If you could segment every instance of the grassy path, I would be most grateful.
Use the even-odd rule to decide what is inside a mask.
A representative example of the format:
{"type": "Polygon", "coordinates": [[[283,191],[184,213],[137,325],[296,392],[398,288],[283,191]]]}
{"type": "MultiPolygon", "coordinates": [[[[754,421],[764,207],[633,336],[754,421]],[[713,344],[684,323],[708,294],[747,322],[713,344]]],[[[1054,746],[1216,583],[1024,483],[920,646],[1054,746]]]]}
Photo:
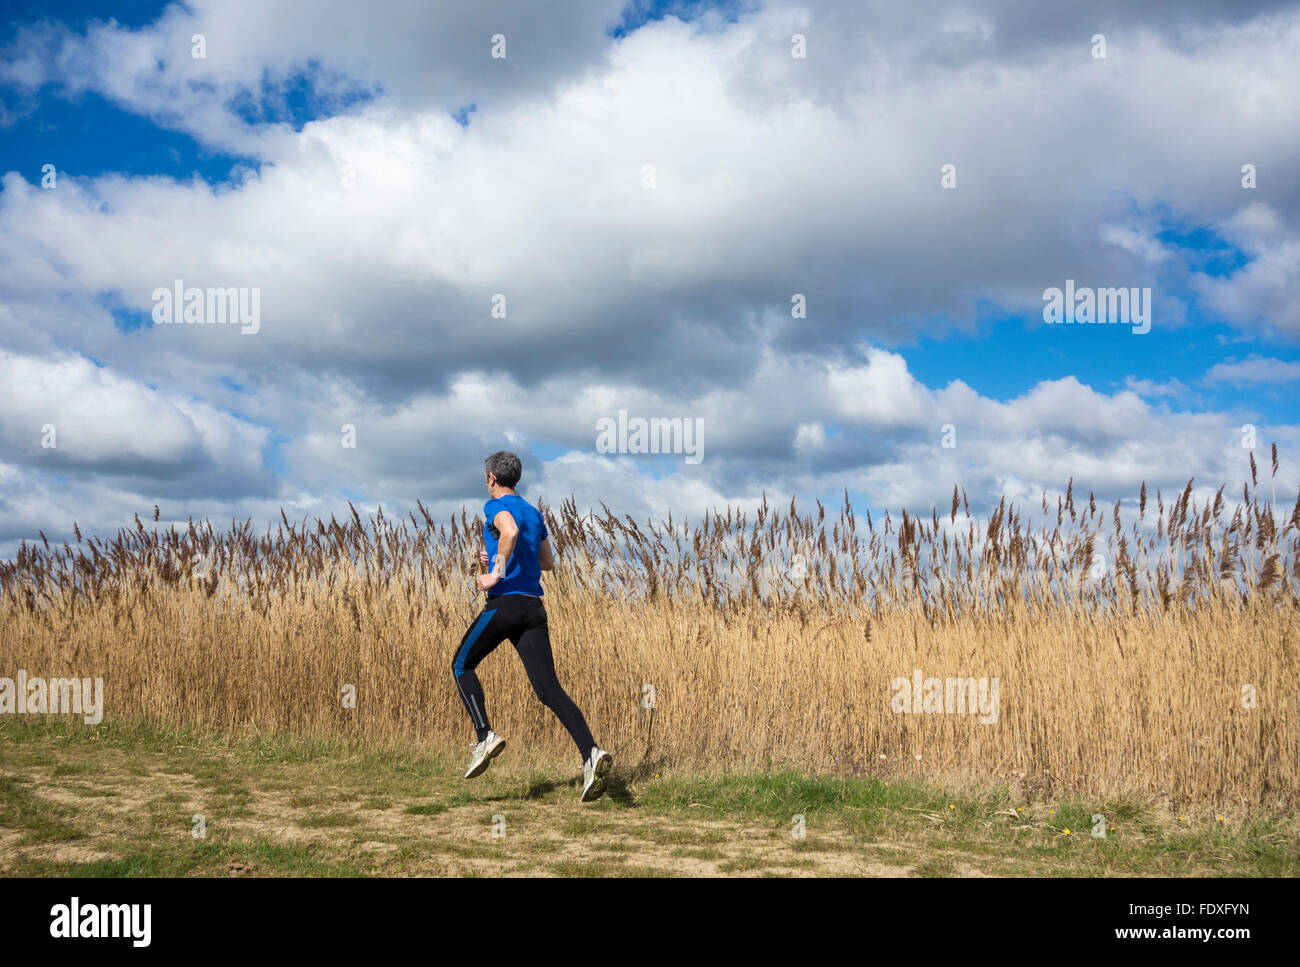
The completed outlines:
{"type": "Polygon", "coordinates": [[[461,758],[336,743],[206,737],[134,727],[71,728],[64,724],[12,719],[0,725],[0,875],[11,876],[367,876],[665,876],[953,876],[1300,875],[1300,833],[1293,818],[1221,822],[1211,815],[1178,818],[1137,803],[1014,802],[1004,794],[959,798],[920,784],[775,773],[693,776],[617,765],[610,794],[596,805],[579,804],[577,765],[521,763],[511,748],[477,781],[463,781],[461,758]],[[1091,837],[1093,814],[1106,815],[1107,837],[1091,837]],[[797,815],[803,815],[803,836],[796,836],[797,815]],[[192,835],[201,815],[204,837],[192,835]]]}

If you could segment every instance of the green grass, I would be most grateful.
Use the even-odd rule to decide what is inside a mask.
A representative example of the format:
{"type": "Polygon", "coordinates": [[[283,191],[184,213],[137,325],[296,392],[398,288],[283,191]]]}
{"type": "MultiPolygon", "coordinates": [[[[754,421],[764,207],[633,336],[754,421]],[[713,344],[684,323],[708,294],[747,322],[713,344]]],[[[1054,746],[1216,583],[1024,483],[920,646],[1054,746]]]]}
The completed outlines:
{"type": "Polygon", "coordinates": [[[670,856],[677,858],[686,858],[702,860],[721,860],[726,858],[727,854],[720,850],[712,848],[697,848],[677,847],[671,851],[670,856]]]}
{"type": "Polygon", "coordinates": [[[378,747],[337,739],[205,734],[132,722],[85,727],[56,720],[11,719],[0,723],[0,874],[28,876],[291,876],[450,875],[663,876],[689,871],[739,875],[859,875],[862,870],[927,877],[981,873],[1023,876],[1300,876],[1300,836],[1294,816],[1247,815],[1220,822],[1212,811],[1170,816],[1145,803],[1123,800],[1018,801],[1008,787],[961,794],[919,781],[813,776],[785,771],[699,775],[659,767],[656,778],[617,768],[607,798],[595,804],[579,805],[572,767],[503,758],[472,784],[461,779],[463,751],[378,747]],[[195,813],[206,819],[206,838],[191,836],[195,813]],[[1093,815],[1104,815],[1105,838],[1093,838],[1093,815]],[[506,837],[494,838],[496,815],[506,816],[506,837]]]}
{"type": "Polygon", "coordinates": [[[432,816],[445,812],[449,807],[447,803],[443,802],[434,802],[413,805],[407,807],[403,810],[405,814],[411,815],[432,816]]]}
{"type": "Polygon", "coordinates": [[[760,858],[754,857],[738,857],[718,864],[718,869],[722,872],[746,872],[760,870],[772,864],[760,858]]]}
{"type": "Polygon", "coordinates": [[[8,776],[0,776],[0,828],[9,828],[25,834],[20,843],[49,842],[75,840],[84,834],[72,821],[76,814],[75,809],[38,796],[32,788],[33,784],[8,776]]]}
{"type": "Polygon", "coordinates": [[[913,875],[920,877],[947,877],[954,874],[954,865],[951,860],[941,857],[933,857],[923,861],[914,868],[913,875]]]}

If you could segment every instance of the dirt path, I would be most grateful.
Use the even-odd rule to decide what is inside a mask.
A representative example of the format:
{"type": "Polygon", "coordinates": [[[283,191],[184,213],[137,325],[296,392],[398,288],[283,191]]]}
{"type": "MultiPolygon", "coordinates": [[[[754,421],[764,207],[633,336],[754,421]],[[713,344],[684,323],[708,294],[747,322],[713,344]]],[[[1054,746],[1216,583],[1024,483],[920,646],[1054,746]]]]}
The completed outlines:
{"type": "MultiPolygon", "coordinates": [[[[104,749],[92,756],[63,755],[58,762],[33,761],[18,769],[0,766],[0,778],[19,800],[17,829],[0,824],[0,874],[112,872],[122,864],[183,868],[184,873],[203,875],[280,875],[293,870],[381,875],[652,875],[909,876],[917,869],[907,848],[895,843],[864,844],[839,830],[808,831],[802,838],[767,825],[711,817],[709,807],[688,808],[683,815],[665,815],[625,804],[582,805],[576,801],[571,782],[536,782],[502,770],[474,796],[452,777],[434,777],[419,795],[388,785],[368,795],[363,775],[294,764],[269,766],[256,773],[234,755],[192,750],[196,768],[184,768],[185,749],[154,756],[104,749]],[[200,816],[203,836],[194,836],[200,816]]],[[[956,860],[944,871],[949,875],[986,875],[969,863],[956,860]]]]}
{"type": "Polygon", "coordinates": [[[607,796],[592,805],[577,802],[579,777],[554,761],[523,762],[524,753],[501,757],[484,775],[468,783],[461,777],[463,755],[284,737],[187,739],[152,730],[85,733],[0,726],[0,876],[839,876],[874,877],[1300,875],[1300,828],[1292,816],[1229,822],[1219,814],[1173,815],[1140,803],[1009,799],[1005,792],[971,795],[918,784],[776,772],[703,774],[673,772],[662,762],[616,766],[607,796]],[[1098,812],[1106,816],[1105,837],[1095,836],[1098,812]]]}

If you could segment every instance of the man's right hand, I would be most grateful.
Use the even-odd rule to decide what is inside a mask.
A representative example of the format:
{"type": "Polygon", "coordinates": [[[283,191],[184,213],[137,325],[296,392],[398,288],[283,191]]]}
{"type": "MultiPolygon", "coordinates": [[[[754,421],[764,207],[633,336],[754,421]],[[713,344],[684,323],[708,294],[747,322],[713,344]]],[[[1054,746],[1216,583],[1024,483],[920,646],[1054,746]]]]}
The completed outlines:
{"type": "Polygon", "coordinates": [[[479,563],[484,568],[488,568],[490,561],[486,550],[481,550],[479,554],[479,563]]]}

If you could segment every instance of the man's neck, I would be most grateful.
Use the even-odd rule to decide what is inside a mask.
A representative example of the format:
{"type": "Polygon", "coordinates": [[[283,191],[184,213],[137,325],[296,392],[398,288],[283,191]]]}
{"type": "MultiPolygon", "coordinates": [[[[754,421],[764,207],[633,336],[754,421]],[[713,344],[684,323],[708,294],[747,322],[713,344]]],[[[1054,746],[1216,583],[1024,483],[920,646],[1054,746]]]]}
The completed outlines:
{"type": "Polygon", "coordinates": [[[518,495],[514,489],[501,487],[497,486],[490,489],[490,492],[493,499],[496,499],[506,495],[518,495]]]}

